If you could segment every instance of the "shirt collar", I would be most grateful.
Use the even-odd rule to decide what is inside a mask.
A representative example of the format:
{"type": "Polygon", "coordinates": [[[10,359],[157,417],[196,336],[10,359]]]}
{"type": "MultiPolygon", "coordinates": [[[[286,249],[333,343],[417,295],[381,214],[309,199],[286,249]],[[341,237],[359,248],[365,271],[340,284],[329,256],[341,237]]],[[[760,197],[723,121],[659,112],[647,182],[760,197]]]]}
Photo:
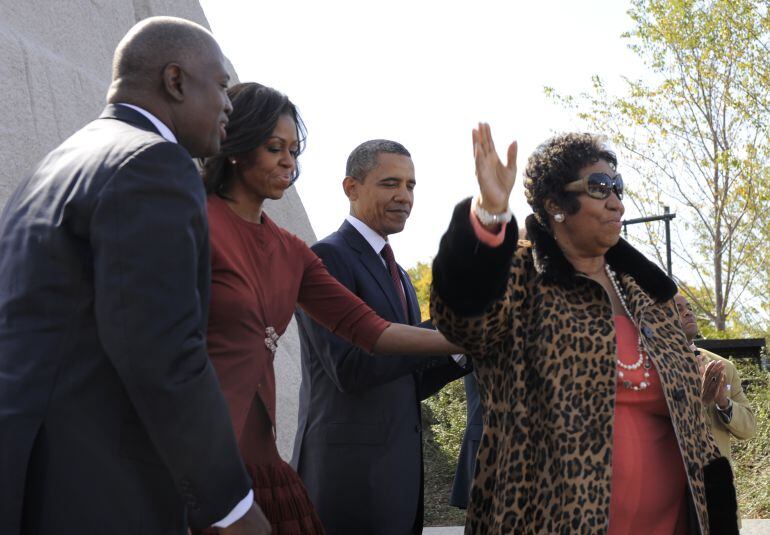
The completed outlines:
{"type": "Polygon", "coordinates": [[[364,238],[369,244],[375,252],[379,255],[387,242],[387,240],[353,215],[347,214],[346,219],[364,238]]]}
{"type": "Polygon", "coordinates": [[[163,138],[170,142],[177,143],[177,139],[173,132],[162,122],[152,114],[146,110],[135,105],[124,103],[116,103],[119,105],[133,109],[148,119],[158,131],[163,138]]]}

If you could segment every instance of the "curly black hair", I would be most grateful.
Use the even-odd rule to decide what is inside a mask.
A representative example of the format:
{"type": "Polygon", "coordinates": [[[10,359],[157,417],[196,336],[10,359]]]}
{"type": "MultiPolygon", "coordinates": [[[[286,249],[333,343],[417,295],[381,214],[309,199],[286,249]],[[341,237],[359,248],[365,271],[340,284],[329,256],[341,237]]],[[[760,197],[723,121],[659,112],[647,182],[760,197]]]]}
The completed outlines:
{"type": "Polygon", "coordinates": [[[565,185],[579,179],[579,171],[586,166],[601,160],[607,161],[614,170],[617,165],[617,159],[614,153],[607,148],[605,137],[588,133],[566,133],[554,136],[538,146],[529,158],[526,166],[524,187],[527,200],[536,216],[544,226],[549,227],[548,216],[545,206],[546,200],[550,198],[568,214],[574,214],[580,210],[579,193],[564,191],[565,185]]]}

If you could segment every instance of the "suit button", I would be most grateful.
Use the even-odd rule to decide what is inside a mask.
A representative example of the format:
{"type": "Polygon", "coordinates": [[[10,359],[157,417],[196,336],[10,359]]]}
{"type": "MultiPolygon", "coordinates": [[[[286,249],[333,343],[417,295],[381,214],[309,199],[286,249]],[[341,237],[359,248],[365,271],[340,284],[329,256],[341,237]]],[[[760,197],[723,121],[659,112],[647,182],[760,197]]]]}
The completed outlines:
{"type": "Polygon", "coordinates": [[[420,433],[422,430],[421,424],[420,426],[419,424],[415,426],[415,432],[420,433]]]}
{"type": "Polygon", "coordinates": [[[648,338],[652,337],[653,333],[653,330],[648,326],[643,326],[641,329],[642,334],[646,337],[648,338]]]}

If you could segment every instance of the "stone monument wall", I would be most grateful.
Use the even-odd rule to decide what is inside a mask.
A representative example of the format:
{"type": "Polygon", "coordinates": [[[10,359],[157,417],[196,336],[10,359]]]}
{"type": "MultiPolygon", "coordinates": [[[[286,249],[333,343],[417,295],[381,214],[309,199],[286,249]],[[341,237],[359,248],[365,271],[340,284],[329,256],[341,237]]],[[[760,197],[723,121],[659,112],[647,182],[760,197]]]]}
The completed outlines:
{"type": "MultiPolygon", "coordinates": [[[[40,158],[83,125],[98,116],[105,104],[106,91],[109,86],[112,52],[124,33],[139,20],[154,15],[171,15],[189,19],[209,27],[202,9],[196,0],[0,0],[0,78],[3,90],[0,95],[0,208],[4,205],[12,190],[40,158]]],[[[286,459],[290,456],[295,432],[300,371],[299,342],[294,321],[280,341],[275,363],[278,386],[278,448],[286,459]]],[[[275,221],[310,243],[316,239],[296,189],[290,189],[283,200],[270,204],[268,211],[275,221]]]]}

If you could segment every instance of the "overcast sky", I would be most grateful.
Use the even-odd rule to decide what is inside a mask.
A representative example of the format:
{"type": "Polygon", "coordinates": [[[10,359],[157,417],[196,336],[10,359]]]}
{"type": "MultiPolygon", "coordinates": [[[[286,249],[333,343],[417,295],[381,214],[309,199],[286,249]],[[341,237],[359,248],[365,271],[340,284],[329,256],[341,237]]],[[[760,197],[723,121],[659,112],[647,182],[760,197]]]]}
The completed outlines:
{"type": "MultiPolygon", "coordinates": [[[[478,121],[490,121],[501,157],[511,139],[519,140],[519,175],[534,147],[555,132],[576,129],[578,121],[546,99],[543,86],[552,86],[565,95],[589,89],[592,74],[601,74],[611,89],[622,87],[621,76],[640,77],[646,72],[620,35],[632,26],[624,0],[488,1],[330,1],[257,2],[253,0],[200,0],[212,29],[242,81],[256,81],[283,91],[297,104],[308,128],[307,151],[299,158],[303,172],[296,186],[318,239],[338,229],[349,207],[341,187],[347,156],[356,145],[370,138],[388,138],[402,142],[413,155],[417,182],[413,212],[403,232],[390,238],[398,261],[406,268],[434,257],[455,203],[476,192],[470,131],[478,121]]],[[[529,213],[519,177],[510,203],[518,219],[529,213]]],[[[621,160],[618,170],[628,176],[621,160]]],[[[635,216],[627,205],[627,217],[635,216]]]]}

